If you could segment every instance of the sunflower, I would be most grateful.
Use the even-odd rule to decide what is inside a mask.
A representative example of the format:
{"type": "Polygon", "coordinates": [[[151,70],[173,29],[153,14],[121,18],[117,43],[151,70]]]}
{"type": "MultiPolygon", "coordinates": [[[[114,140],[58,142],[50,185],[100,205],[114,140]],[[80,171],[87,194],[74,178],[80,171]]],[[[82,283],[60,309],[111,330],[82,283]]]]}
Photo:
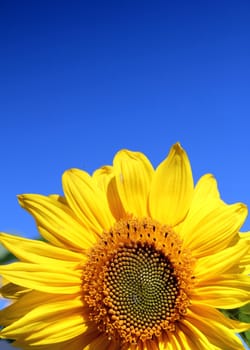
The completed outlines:
{"type": "Polygon", "coordinates": [[[34,217],[38,229],[45,241],[32,240],[1,233],[0,242],[20,260],[0,267],[0,273],[3,277],[2,296],[11,300],[10,305],[0,311],[0,338],[12,340],[14,346],[29,350],[120,350],[185,350],[189,349],[208,350],[239,350],[245,348],[235,333],[250,329],[249,324],[228,319],[220,310],[238,308],[248,303],[250,299],[249,269],[250,259],[250,233],[238,233],[247,215],[246,205],[239,203],[228,205],[221,200],[214,177],[209,174],[202,176],[194,188],[190,163],[186,153],[179,144],[174,144],[164,161],[155,170],[144,153],[120,150],[115,156],[112,166],[105,166],[95,171],[92,176],[79,169],[67,170],[63,176],[63,196],[55,195],[47,196],[28,194],[19,196],[20,204],[34,217]]]}

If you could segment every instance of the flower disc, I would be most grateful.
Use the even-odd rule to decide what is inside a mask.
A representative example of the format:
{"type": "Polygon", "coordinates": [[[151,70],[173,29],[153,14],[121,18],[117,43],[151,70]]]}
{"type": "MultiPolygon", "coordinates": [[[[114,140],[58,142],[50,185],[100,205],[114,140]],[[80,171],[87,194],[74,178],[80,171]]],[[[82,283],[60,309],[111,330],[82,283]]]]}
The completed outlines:
{"type": "Polygon", "coordinates": [[[117,338],[123,343],[135,343],[141,340],[152,339],[153,336],[158,336],[165,330],[171,331],[175,329],[174,322],[185,312],[188,301],[187,292],[187,285],[191,283],[191,266],[192,260],[190,256],[187,262],[187,253],[183,254],[181,250],[181,242],[173,231],[149,219],[131,219],[122,221],[116,224],[113,230],[106,234],[106,239],[100,242],[99,247],[92,252],[88,266],[84,271],[83,284],[84,298],[90,309],[90,318],[97,323],[100,331],[107,333],[110,339],[117,338]],[[185,261],[185,271],[189,274],[186,276],[180,272],[180,267],[183,262],[183,256],[185,261]],[[186,287],[184,292],[183,283],[186,287]]]}

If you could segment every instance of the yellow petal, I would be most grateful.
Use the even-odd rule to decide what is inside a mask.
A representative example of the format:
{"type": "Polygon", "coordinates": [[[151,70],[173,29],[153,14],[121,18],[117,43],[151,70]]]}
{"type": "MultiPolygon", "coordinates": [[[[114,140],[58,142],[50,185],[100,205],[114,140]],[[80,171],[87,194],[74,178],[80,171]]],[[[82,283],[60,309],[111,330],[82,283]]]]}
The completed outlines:
{"type": "Polygon", "coordinates": [[[20,260],[24,262],[39,263],[58,264],[66,266],[71,265],[86,259],[86,257],[81,254],[57,247],[56,247],[44,242],[36,240],[32,240],[16,236],[3,233],[0,233],[0,243],[20,260]]]}
{"type": "Polygon", "coordinates": [[[183,348],[182,349],[181,345],[176,339],[174,332],[170,334],[170,332],[164,332],[159,338],[159,350],[182,350],[183,348]]]}
{"type": "Polygon", "coordinates": [[[3,329],[1,332],[1,337],[12,339],[17,337],[26,341],[30,344],[34,345],[47,344],[51,344],[71,339],[83,333],[87,327],[84,321],[82,310],[82,301],[79,299],[72,299],[74,300],[61,301],[49,303],[45,303],[33,309],[24,316],[3,329]]]}
{"type": "Polygon", "coordinates": [[[231,309],[241,307],[250,301],[249,276],[236,275],[232,276],[223,275],[218,278],[211,281],[212,285],[211,284],[196,286],[192,294],[192,298],[197,301],[205,305],[213,307],[219,309],[231,309]]]}
{"type": "Polygon", "coordinates": [[[72,211],[67,206],[51,197],[41,196],[43,195],[27,194],[19,196],[19,201],[22,207],[23,207],[34,216],[40,233],[54,245],[62,247],[71,248],[74,250],[82,251],[91,247],[95,243],[96,239],[94,235],[78,222],[72,211]]]}
{"type": "Polygon", "coordinates": [[[85,350],[84,345],[85,335],[84,337],[81,333],[79,336],[75,337],[72,339],[67,340],[63,342],[49,344],[43,345],[39,345],[27,344],[27,342],[18,340],[13,342],[12,345],[18,348],[18,349],[27,350],[52,350],[50,349],[57,350],[63,350],[65,349],[70,350],[74,350],[78,349],[85,350]]]}
{"type": "Polygon", "coordinates": [[[208,320],[209,323],[213,322],[216,323],[220,324],[233,331],[239,333],[247,330],[250,328],[250,324],[231,319],[223,315],[223,313],[212,307],[210,307],[197,303],[193,301],[188,312],[188,315],[193,318],[197,319],[198,322],[200,322],[200,318],[208,320]]]}
{"type": "Polygon", "coordinates": [[[218,189],[216,180],[212,174],[205,174],[200,178],[195,187],[194,192],[193,198],[191,204],[191,208],[193,204],[198,206],[203,203],[205,199],[209,198],[218,199],[220,200],[220,195],[218,189]]]}
{"type": "Polygon", "coordinates": [[[18,285],[28,288],[41,291],[50,293],[65,294],[70,294],[79,293],[81,289],[81,272],[71,269],[61,267],[57,266],[50,266],[46,264],[42,265],[18,262],[7,265],[0,266],[0,274],[11,282],[18,285]]]}
{"type": "Polygon", "coordinates": [[[246,240],[250,243],[250,231],[246,232],[240,232],[239,235],[241,239],[245,239],[246,240]]]}
{"type": "Polygon", "coordinates": [[[243,204],[239,203],[231,205],[226,205],[216,199],[208,198],[204,199],[204,203],[200,205],[194,204],[191,208],[185,220],[179,229],[179,232],[184,242],[184,245],[190,249],[195,257],[200,257],[215,253],[227,247],[238,234],[239,229],[243,224],[247,215],[247,207],[243,204]]]}
{"type": "Polygon", "coordinates": [[[52,198],[61,203],[67,205],[67,203],[66,198],[60,195],[56,194],[50,194],[49,197],[52,198]]]}
{"type": "Polygon", "coordinates": [[[35,308],[48,302],[60,302],[58,301],[65,302],[70,301],[74,298],[79,298],[78,296],[74,296],[67,294],[53,294],[47,293],[31,290],[26,289],[24,294],[20,295],[18,299],[14,302],[10,304],[4,309],[0,310],[0,324],[5,327],[11,324],[35,308]]]}
{"type": "Polygon", "coordinates": [[[63,178],[63,187],[66,198],[69,205],[77,216],[85,226],[98,235],[102,234],[103,230],[109,230],[112,226],[114,222],[114,218],[110,211],[105,193],[97,186],[96,181],[85,172],[78,169],[71,169],[64,173],[63,178]]]}
{"type": "MultiPolygon", "coordinates": [[[[195,328],[200,330],[204,335],[205,333],[211,345],[211,349],[214,349],[214,346],[220,349],[235,350],[244,350],[244,346],[237,336],[235,335],[233,330],[229,329],[223,324],[214,319],[208,318],[203,316],[203,314],[201,318],[201,308],[198,314],[194,313],[191,310],[183,323],[187,325],[188,328],[193,329],[195,328]]],[[[222,320],[222,318],[219,319],[222,320]]]]}
{"type": "Polygon", "coordinates": [[[116,177],[116,182],[119,195],[121,199],[122,204],[126,212],[135,216],[140,217],[144,217],[148,215],[148,197],[152,176],[154,171],[152,166],[146,156],[139,152],[133,152],[126,150],[122,150],[115,155],[114,162],[114,170],[116,177]]]}
{"type": "Polygon", "coordinates": [[[239,235],[242,240],[246,241],[249,247],[249,249],[247,253],[243,256],[240,262],[240,266],[244,269],[244,273],[247,275],[250,275],[250,232],[243,232],[245,233],[240,233],[239,235]]]}
{"type": "Polygon", "coordinates": [[[93,177],[97,183],[100,188],[105,192],[108,200],[109,207],[113,215],[117,221],[126,216],[125,212],[121,202],[121,200],[118,193],[117,185],[114,174],[113,167],[109,166],[104,166],[94,172],[93,177]]]}
{"type": "Polygon", "coordinates": [[[93,178],[96,182],[100,189],[102,189],[105,193],[107,192],[107,188],[110,181],[114,176],[113,167],[111,166],[104,166],[100,168],[96,170],[95,170],[92,176],[93,178]]]}
{"type": "Polygon", "coordinates": [[[177,336],[177,341],[182,344],[182,348],[180,349],[187,350],[185,349],[206,350],[215,350],[213,346],[209,341],[204,333],[200,331],[199,327],[196,327],[185,318],[179,322],[178,327],[177,336]]]}
{"type": "Polygon", "coordinates": [[[241,260],[248,251],[249,249],[249,245],[245,240],[240,240],[237,244],[231,247],[227,248],[212,255],[207,256],[198,260],[195,269],[194,274],[199,281],[208,283],[208,281],[216,276],[220,276],[220,275],[225,273],[229,273],[231,268],[233,268],[234,272],[240,273],[240,269],[239,265],[241,260]]]}
{"type": "Polygon", "coordinates": [[[193,182],[192,173],[188,157],[179,144],[175,144],[171,149],[168,156],[157,168],[152,180],[152,185],[150,193],[149,202],[151,217],[162,223],[174,226],[183,220],[188,211],[193,194],[193,182]]]}

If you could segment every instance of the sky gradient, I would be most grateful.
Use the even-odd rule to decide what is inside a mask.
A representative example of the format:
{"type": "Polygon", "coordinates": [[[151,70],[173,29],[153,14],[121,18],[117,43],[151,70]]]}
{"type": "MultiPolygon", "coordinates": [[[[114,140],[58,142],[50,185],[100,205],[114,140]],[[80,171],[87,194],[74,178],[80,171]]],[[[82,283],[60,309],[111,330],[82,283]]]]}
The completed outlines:
{"type": "MultiPolygon", "coordinates": [[[[222,197],[228,203],[243,202],[250,206],[249,155],[250,148],[249,127],[250,105],[250,5],[249,1],[76,1],[12,1],[2,0],[0,6],[0,121],[1,141],[0,156],[2,169],[0,173],[1,213],[0,230],[29,237],[37,237],[37,232],[32,218],[18,206],[16,195],[22,193],[61,193],[61,175],[67,168],[78,167],[90,172],[105,164],[111,164],[114,155],[121,148],[143,151],[155,166],[166,156],[172,144],[179,141],[187,151],[193,168],[195,182],[204,173],[213,173],[218,181],[222,197]]],[[[250,222],[248,218],[243,229],[249,230],[250,222]]],[[[1,344],[1,349],[7,349],[1,344]]]]}

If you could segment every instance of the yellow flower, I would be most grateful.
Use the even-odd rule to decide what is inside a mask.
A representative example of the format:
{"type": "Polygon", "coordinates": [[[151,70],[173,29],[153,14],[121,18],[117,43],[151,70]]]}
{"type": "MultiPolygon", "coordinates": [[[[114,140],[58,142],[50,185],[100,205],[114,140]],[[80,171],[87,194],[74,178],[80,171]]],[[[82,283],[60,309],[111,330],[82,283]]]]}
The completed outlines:
{"type": "Polygon", "coordinates": [[[64,197],[54,195],[46,196],[31,194],[19,196],[20,204],[35,218],[38,229],[46,242],[26,239],[2,233],[0,237],[0,242],[20,260],[0,267],[0,272],[5,282],[1,290],[3,296],[12,300],[11,304],[0,312],[0,338],[13,340],[14,345],[23,349],[52,350],[185,350],[189,349],[208,350],[237,350],[245,349],[235,333],[247,330],[250,325],[227,319],[218,309],[232,309],[247,304],[250,299],[249,269],[250,257],[250,234],[238,233],[247,215],[247,207],[240,203],[227,205],[220,198],[215,179],[209,174],[203,175],[194,188],[191,168],[187,155],[179,144],[175,144],[166,159],[155,169],[142,153],[123,150],[117,153],[112,166],[106,166],[96,170],[92,176],[78,169],[71,169],[63,175],[64,197]]]}

